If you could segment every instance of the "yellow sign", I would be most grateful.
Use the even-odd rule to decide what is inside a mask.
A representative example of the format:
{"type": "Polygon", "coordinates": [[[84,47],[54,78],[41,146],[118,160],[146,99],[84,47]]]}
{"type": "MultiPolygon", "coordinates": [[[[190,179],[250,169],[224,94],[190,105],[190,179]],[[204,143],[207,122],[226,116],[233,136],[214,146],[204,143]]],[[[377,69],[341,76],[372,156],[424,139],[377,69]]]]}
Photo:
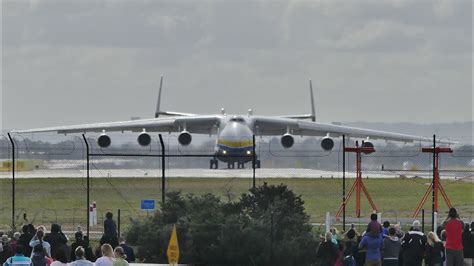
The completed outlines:
{"type": "Polygon", "coordinates": [[[172,231],[167,251],[168,262],[170,265],[174,265],[178,263],[179,259],[179,248],[176,230],[176,225],[174,225],[172,231]]]}

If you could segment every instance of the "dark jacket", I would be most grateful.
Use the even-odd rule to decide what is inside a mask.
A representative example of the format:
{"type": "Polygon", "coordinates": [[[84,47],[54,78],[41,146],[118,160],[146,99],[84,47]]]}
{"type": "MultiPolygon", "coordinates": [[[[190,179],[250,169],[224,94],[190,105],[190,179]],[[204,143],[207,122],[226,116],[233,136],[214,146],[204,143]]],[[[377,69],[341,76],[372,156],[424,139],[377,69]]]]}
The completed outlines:
{"type": "Polygon", "coordinates": [[[127,262],[135,262],[135,257],[134,250],[129,246],[126,244],[124,243],[119,245],[123,248],[125,255],[126,253],[126,258],[127,262]]]}
{"type": "Polygon", "coordinates": [[[108,219],[108,218],[104,220],[104,235],[111,238],[117,238],[117,227],[115,221],[112,219],[108,219]]]}
{"type": "Polygon", "coordinates": [[[384,259],[389,258],[394,259],[394,258],[398,259],[400,251],[401,244],[401,240],[396,236],[392,236],[394,237],[387,237],[384,239],[383,246],[383,250],[382,254],[384,259]]]}
{"type": "Polygon", "coordinates": [[[319,262],[318,265],[325,266],[333,266],[338,256],[338,251],[336,245],[335,245],[330,241],[326,241],[321,243],[318,249],[316,256],[317,257],[319,262]]]}
{"type": "Polygon", "coordinates": [[[46,261],[45,257],[42,253],[40,254],[34,254],[31,259],[32,263],[32,266],[46,266],[46,261]]]}
{"type": "Polygon", "coordinates": [[[29,245],[30,240],[33,238],[33,235],[27,234],[28,233],[24,233],[22,234],[21,234],[19,239],[18,244],[22,245],[24,249],[24,254],[26,257],[30,257],[31,255],[32,249],[29,245]]]}
{"type": "Polygon", "coordinates": [[[44,241],[48,242],[51,246],[51,254],[55,254],[58,250],[61,247],[67,243],[67,237],[62,233],[61,228],[59,224],[52,224],[51,229],[51,233],[45,235],[44,241]]]}
{"type": "Polygon", "coordinates": [[[444,246],[442,242],[437,242],[432,246],[428,244],[426,245],[425,260],[425,264],[428,265],[432,265],[436,264],[443,263],[445,259],[445,251],[444,246]]]}
{"type": "Polygon", "coordinates": [[[423,233],[419,231],[410,231],[406,233],[402,241],[401,248],[402,246],[402,255],[404,262],[408,263],[411,261],[417,262],[422,260],[424,256],[427,239],[423,233]]]}
{"type": "Polygon", "coordinates": [[[464,258],[474,258],[474,231],[470,231],[466,230],[463,232],[462,239],[464,250],[464,258]]]}

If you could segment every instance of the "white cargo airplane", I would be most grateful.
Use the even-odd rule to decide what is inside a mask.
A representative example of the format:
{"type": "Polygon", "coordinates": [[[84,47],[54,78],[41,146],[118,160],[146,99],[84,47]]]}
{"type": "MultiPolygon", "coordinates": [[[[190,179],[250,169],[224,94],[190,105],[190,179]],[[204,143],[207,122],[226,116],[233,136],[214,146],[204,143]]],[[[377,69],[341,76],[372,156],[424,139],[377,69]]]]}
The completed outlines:
{"type": "MultiPolygon", "coordinates": [[[[106,133],[113,131],[126,131],[141,132],[138,136],[137,140],[140,145],[147,146],[152,142],[149,132],[179,132],[178,140],[181,145],[186,146],[192,142],[192,134],[217,134],[217,139],[215,149],[215,157],[210,160],[210,168],[218,169],[218,160],[228,163],[228,168],[234,168],[236,162],[238,168],[244,168],[244,164],[253,160],[253,135],[260,136],[281,136],[281,145],[285,148],[291,148],[294,143],[294,136],[322,136],[321,148],[329,152],[334,146],[334,138],[344,135],[348,137],[364,139],[364,146],[374,146],[370,139],[381,139],[405,142],[424,141],[432,140],[424,137],[336,125],[316,122],[313,93],[311,80],[309,81],[311,98],[311,114],[280,116],[263,116],[253,115],[251,108],[246,115],[229,115],[221,108],[221,114],[207,115],[201,115],[185,113],[161,111],[160,106],[163,77],[161,75],[157,106],[154,118],[117,122],[111,122],[42,128],[37,129],[12,131],[18,133],[55,132],[63,134],[71,133],[102,132],[97,141],[98,145],[104,149],[111,145],[111,139],[106,133]],[[312,119],[307,122],[303,119],[312,119]]],[[[256,160],[256,167],[260,168],[260,161],[256,160]]]]}

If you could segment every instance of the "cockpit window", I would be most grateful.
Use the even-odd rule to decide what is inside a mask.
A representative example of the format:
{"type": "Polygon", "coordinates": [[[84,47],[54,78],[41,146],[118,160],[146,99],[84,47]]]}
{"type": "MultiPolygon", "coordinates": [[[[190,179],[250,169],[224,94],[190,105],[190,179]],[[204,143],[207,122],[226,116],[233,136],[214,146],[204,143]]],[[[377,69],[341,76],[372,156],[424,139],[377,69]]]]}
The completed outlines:
{"type": "Polygon", "coordinates": [[[244,122],[244,119],[240,117],[234,117],[232,118],[228,121],[235,122],[241,122],[239,123],[244,122]]]}

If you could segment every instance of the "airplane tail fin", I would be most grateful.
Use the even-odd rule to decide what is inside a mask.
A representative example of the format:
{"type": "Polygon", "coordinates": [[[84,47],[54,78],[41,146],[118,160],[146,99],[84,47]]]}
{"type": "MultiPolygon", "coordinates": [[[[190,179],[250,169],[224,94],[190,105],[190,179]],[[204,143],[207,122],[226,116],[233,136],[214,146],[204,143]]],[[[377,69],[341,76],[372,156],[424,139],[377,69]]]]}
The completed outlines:
{"type": "Polygon", "coordinates": [[[157,118],[161,116],[159,115],[168,116],[193,116],[196,114],[178,112],[166,111],[161,111],[160,106],[161,102],[161,98],[163,79],[163,75],[161,75],[159,88],[157,104],[155,114],[155,118],[157,118]]]}
{"type": "Polygon", "coordinates": [[[312,85],[312,81],[310,78],[309,82],[310,88],[311,106],[311,119],[314,123],[316,120],[315,105],[313,91],[312,85]]]}
{"type": "Polygon", "coordinates": [[[309,81],[310,90],[311,110],[311,114],[293,115],[277,116],[282,118],[297,119],[311,119],[311,121],[315,122],[316,120],[315,108],[315,104],[313,92],[312,83],[311,78],[309,81]]]}
{"type": "Polygon", "coordinates": [[[160,111],[161,94],[162,89],[163,75],[161,75],[159,88],[157,104],[155,114],[155,118],[158,118],[161,112],[160,111]]]}

